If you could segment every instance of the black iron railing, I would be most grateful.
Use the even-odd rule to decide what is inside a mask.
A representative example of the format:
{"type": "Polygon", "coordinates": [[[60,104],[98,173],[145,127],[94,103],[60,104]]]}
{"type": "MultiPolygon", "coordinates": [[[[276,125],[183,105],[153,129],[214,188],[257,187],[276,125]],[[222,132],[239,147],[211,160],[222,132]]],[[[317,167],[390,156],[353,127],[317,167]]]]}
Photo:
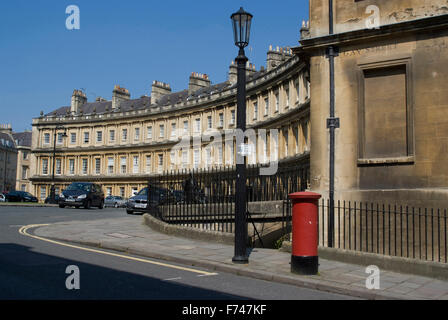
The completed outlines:
{"type": "MultiPolygon", "coordinates": [[[[209,230],[234,233],[234,227],[235,211],[234,213],[236,173],[234,165],[218,168],[190,170],[183,170],[173,171],[152,177],[148,183],[150,190],[158,194],[157,200],[148,200],[153,203],[148,210],[151,214],[164,222],[209,230]]],[[[287,199],[289,193],[305,190],[309,184],[309,156],[287,161],[279,162],[277,172],[273,175],[260,175],[261,165],[248,165],[247,170],[247,196],[248,204],[258,202],[282,201],[287,199]]],[[[280,211],[277,216],[272,214],[261,217],[251,212],[248,207],[248,221],[283,221],[289,215],[280,211]]]]}
{"type": "MultiPolygon", "coordinates": [[[[376,203],[341,201],[336,201],[335,206],[334,229],[334,247],[343,249],[373,253],[384,255],[447,263],[447,209],[421,208],[376,203]]],[[[329,201],[321,200],[319,207],[319,244],[326,247],[328,243],[327,227],[329,208],[329,201]]]]}

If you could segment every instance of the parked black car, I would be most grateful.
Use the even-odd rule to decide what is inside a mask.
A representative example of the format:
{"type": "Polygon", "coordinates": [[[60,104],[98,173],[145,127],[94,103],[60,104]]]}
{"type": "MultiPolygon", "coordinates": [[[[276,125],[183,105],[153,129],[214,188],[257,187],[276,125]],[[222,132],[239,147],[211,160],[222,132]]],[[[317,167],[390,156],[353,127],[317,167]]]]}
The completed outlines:
{"type": "Polygon", "coordinates": [[[22,191],[12,191],[6,194],[5,195],[5,200],[9,202],[38,202],[38,201],[37,197],[34,196],[28,192],[22,191]]]}
{"type": "Polygon", "coordinates": [[[87,209],[93,207],[97,207],[100,209],[104,209],[104,194],[100,185],[88,182],[74,182],[67,187],[59,196],[59,207],[63,208],[66,206],[73,206],[78,208],[82,206],[87,209]]]}
{"type": "MultiPolygon", "coordinates": [[[[129,199],[126,205],[126,211],[128,214],[132,214],[136,212],[142,213],[147,211],[148,190],[147,186],[141,190],[134,196],[129,199]]],[[[164,188],[154,187],[156,186],[150,186],[150,207],[154,207],[168,203],[170,200],[174,199],[174,195],[171,197],[169,190],[164,188]]]]}

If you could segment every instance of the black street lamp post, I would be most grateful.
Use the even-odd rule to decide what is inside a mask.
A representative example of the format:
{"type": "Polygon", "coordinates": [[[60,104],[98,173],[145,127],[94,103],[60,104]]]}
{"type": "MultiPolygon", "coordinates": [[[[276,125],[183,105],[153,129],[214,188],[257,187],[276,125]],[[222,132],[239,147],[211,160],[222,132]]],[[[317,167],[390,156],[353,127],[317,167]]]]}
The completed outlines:
{"type": "Polygon", "coordinates": [[[64,129],[64,131],[62,134],[62,139],[66,138],[67,137],[66,130],[63,126],[57,126],[54,131],[54,140],[53,147],[52,166],[52,183],[50,193],[50,200],[52,204],[56,203],[55,186],[55,175],[56,147],[56,139],[58,134],[57,131],[59,129],[64,129]]]}
{"type": "MultiPolygon", "coordinates": [[[[231,15],[233,27],[235,45],[240,48],[236,59],[237,67],[237,129],[244,133],[246,129],[246,64],[248,59],[245,55],[244,49],[249,43],[251,21],[253,17],[250,13],[245,12],[241,6],[239,11],[231,15]]],[[[235,210],[235,237],[234,256],[231,260],[235,263],[248,263],[247,250],[247,237],[248,233],[246,215],[247,215],[246,180],[246,160],[243,151],[243,146],[237,146],[236,183],[235,210]]]]}

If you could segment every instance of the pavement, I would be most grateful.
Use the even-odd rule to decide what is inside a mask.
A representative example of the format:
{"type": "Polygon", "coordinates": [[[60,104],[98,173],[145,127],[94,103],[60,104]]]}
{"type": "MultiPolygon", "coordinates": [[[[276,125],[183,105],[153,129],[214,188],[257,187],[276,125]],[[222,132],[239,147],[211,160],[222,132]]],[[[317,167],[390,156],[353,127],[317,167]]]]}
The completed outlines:
{"type": "Polygon", "coordinates": [[[288,284],[366,299],[433,300],[448,300],[448,281],[439,280],[431,278],[382,270],[380,274],[380,289],[366,289],[366,280],[369,275],[366,271],[366,266],[345,263],[323,259],[319,259],[319,274],[314,276],[303,276],[290,273],[290,266],[291,254],[272,249],[264,249],[260,248],[250,249],[249,264],[233,264],[231,260],[235,249],[230,245],[193,240],[165,234],[155,231],[143,224],[142,216],[126,216],[126,217],[85,221],[60,222],[36,228],[31,231],[34,235],[50,239],[123,252],[134,255],[163,260],[186,265],[201,267],[218,272],[225,272],[258,279],[288,284]]]}

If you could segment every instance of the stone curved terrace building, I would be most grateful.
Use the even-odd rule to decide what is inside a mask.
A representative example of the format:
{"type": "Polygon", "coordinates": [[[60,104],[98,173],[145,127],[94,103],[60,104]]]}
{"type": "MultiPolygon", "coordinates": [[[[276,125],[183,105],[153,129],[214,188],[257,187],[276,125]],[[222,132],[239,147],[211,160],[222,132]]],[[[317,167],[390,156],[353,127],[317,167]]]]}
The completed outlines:
{"type": "MultiPolygon", "coordinates": [[[[54,135],[56,135],[55,186],[57,193],[73,181],[96,181],[102,185],[105,193],[129,197],[146,185],[149,177],[159,173],[182,169],[209,168],[235,164],[235,145],[224,141],[224,133],[236,128],[236,90],[237,68],[233,61],[229,68],[227,81],[213,85],[207,74],[191,73],[187,90],[172,92],[169,84],[153,80],[151,95],[133,99],[129,91],[117,85],[113,89],[111,101],[99,98],[90,103],[82,91],[74,89],[70,106],[61,107],[49,113],[33,119],[32,154],[32,192],[42,200],[49,195],[52,182],[53,165],[52,160],[54,135]],[[185,136],[200,137],[210,136],[214,132],[220,132],[224,142],[211,146],[205,138],[198,149],[193,147],[189,151],[171,149],[185,136]],[[64,129],[68,137],[63,138],[64,129]]],[[[266,68],[257,69],[251,64],[247,64],[247,127],[255,129],[278,129],[278,161],[296,160],[309,166],[310,136],[309,119],[310,115],[309,78],[307,63],[294,56],[290,48],[270,48],[267,54],[266,68]]],[[[250,158],[249,163],[263,163],[270,157],[271,144],[275,143],[268,131],[266,141],[257,138],[257,156],[250,158]]]]}

